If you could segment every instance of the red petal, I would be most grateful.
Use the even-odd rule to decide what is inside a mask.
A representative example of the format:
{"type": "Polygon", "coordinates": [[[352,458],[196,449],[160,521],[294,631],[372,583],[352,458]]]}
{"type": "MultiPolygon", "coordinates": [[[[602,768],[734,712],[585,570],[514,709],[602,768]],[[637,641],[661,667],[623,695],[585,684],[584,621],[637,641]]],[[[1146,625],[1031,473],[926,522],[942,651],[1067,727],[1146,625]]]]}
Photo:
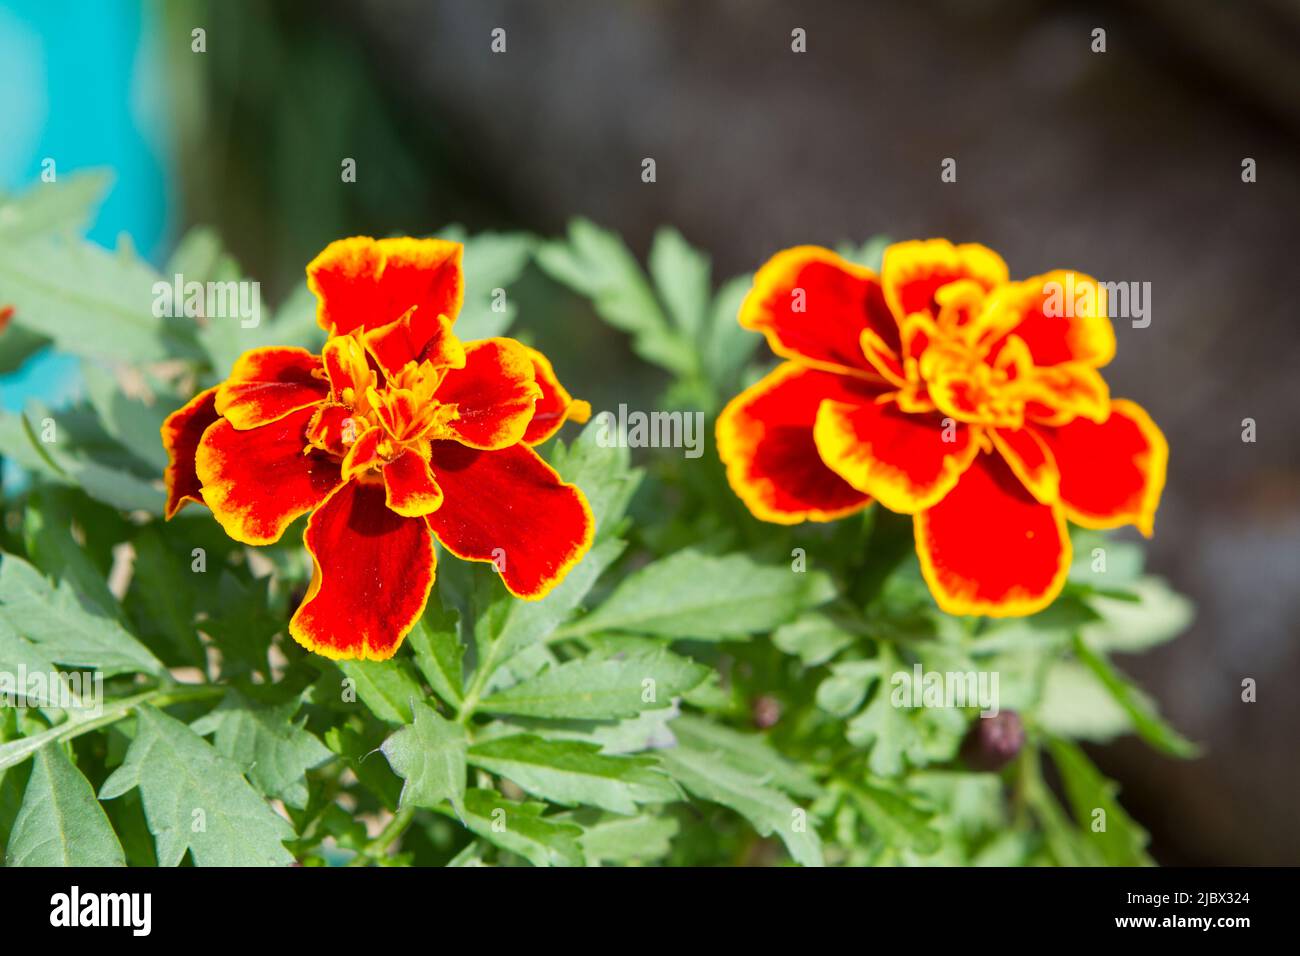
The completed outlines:
{"type": "Polygon", "coordinates": [[[940,418],[937,414],[906,414],[894,403],[868,400],[862,401],[823,401],[817,414],[813,437],[822,461],[847,482],[891,510],[911,514],[936,504],[953,488],[978,451],[977,432],[965,424],[940,418]]]}
{"type": "Polygon", "coordinates": [[[887,309],[876,275],[870,270],[851,264],[827,249],[805,245],[780,252],[757,271],[753,287],[740,308],[739,324],[764,333],[774,353],[826,370],[876,373],[862,351],[861,338],[864,330],[872,328],[889,348],[897,351],[900,342],[897,324],[887,309]]]}
{"type": "Polygon", "coordinates": [[[224,419],[206,430],[196,455],[196,471],[202,483],[203,499],[227,533],[236,540],[255,545],[274,543],[293,520],[319,505],[341,482],[338,464],[316,450],[304,455],[305,431],[314,411],[306,408],[264,426],[240,431],[224,419]]]}
{"type": "Polygon", "coordinates": [[[161,428],[162,442],[170,460],[164,474],[167,498],[164,513],[168,521],[189,501],[203,503],[201,484],[195,470],[196,451],[205,430],[220,418],[215,409],[216,387],[200,392],[185,405],[167,417],[161,428]]]}
{"type": "Polygon", "coordinates": [[[524,346],[533,364],[534,378],[541,391],[523,439],[528,445],[537,445],[552,437],[568,419],[583,424],[590,418],[591,408],[587,402],[573,399],[569,392],[561,385],[548,358],[538,350],[524,346]]]}
{"type": "Polygon", "coordinates": [[[452,322],[448,316],[423,309],[415,309],[393,322],[366,332],[364,338],[367,347],[387,376],[393,378],[409,362],[421,363],[427,361],[438,367],[463,368],[466,360],[464,347],[451,330],[452,322]]]}
{"type": "Polygon", "coordinates": [[[425,519],[446,550],[465,559],[495,563],[507,588],[517,596],[529,599],[541,598],[564,577],[589,549],[594,531],[594,522],[584,495],[574,486],[566,483],[528,446],[519,444],[497,451],[477,451],[449,441],[434,442],[430,467],[446,498],[440,508],[425,519]]]}
{"type": "Polygon", "coordinates": [[[1085,527],[1104,529],[1132,523],[1147,537],[1153,532],[1155,514],[1165,482],[1169,447],[1160,430],[1141,407],[1126,400],[1113,400],[1109,418],[1100,424],[1079,417],[1058,428],[1034,426],[1056,459],[1061,474],[1060,496],[1070,520],[1085,527]]]}
{"type": "Polygon", "coordinates": [[[1054,505],[1059,499],[1060,473],[1055,459],[1043,440],[1030,428],[1010,429],[1001,428],[989,430],[994,445],[1015,474],[1036,499],[1045,504],[1054,505]]]}
{"type": "Polygon", "coordinates": [[[317,322],[329,333],[347,333],[359,328],[372,329],[396,321],[414,306],[434,317],[441,313],[454,321],[463,301],[462,245],[444,240],[403,238],[375,240],[366,236],[333,241],[307,266],[308,286],[318,299],[317,322]]]}
{"type": "Polygon", "coordinates": [[[1115,336],[1107,311],[1105,293],[1093,279],[1082,274],[1057,271],[1001,287],[990,297],[984,323],[988,326],[984,340],[991,343],[990,354],[997,354],[1007,335],[1016,335],[1024,341],[1036,366],[1051,366],[1075,361],[1096,368],[1108,363],[1115,354],[1115,336]]]}
{"type": "Polygon", "coordinates": [[[426,460],[416,452],[407,450],[383,468],[383,476],[386,488],[386,502],[388,507],[398,514],[410,517],[421,517],[437,510],[443,502],[443,494],[435,479],[426,460]]]}
{"type": "Polygon", "coordinates": [[[1037,502],[998,454],[980,454],[955,487],[937,506],[916,515],[914,522],[915,539],[922,572],[940,608],[951,614],[982,614],[996,617],[1026,615],[1047,607],[1063,587],[1073,555],[1062,509],[1037,502]]]}
{"type": "Polygon", "coordinates": [[[362,431],[348,450],[341,463],[341,476],[344,481],[348,481],[382,464],[383,459],[380,453],[380,443],[385,437],[384,430],[371,426],[362,431]]]}
{"type": "Polygon", "coordinates": [[[349,481],[310,517],[303,541],[315,560],[313,578],[303,602],[290,621],[289,632],[304,647],[334,659],[361,659],[382,660],[391,658],[424,610],[434,578],[435,562],[432,542],[423,521],[394,514],[386,505],[383,485],[349,481]]]}
{"type": "Polygon", "coordinates": [[[737,395],[720,414],[716,428],[717,445],[732,488],[757,519],[789,525],[807,520],[830,521],[862,509],[872,499],[856,489],[824,464],[814,443],[813,428],[819,406],[826,400],[869,400],[873,397],[862,381],[807,368],[792,362],[783,364],[754,385],[737,395]]]}
{"type": "Polygon", "coordinates": [[[458,417],[448,423],[448,428],[460,442],[471,447],[486,450],[505,448],[522,440],[542,389],[535,383],[532,359],[521,344],[510,339],[498,338],[472,343],[465,351],[465,368],[449,370],[434,396],[438,402],[457,405],[458,417]]]}
{"type": "Polygon", "coordinates": [[[247,429],[272,422],[298,410],[316,405],[327,397],[330,389],[327,382],[314,374],[322,368],[321,360],[304,349],[288,347],[267,347],[247,351],[237,360],[228,379],[217,389],[216,410],[236,428],[247,429]]]}

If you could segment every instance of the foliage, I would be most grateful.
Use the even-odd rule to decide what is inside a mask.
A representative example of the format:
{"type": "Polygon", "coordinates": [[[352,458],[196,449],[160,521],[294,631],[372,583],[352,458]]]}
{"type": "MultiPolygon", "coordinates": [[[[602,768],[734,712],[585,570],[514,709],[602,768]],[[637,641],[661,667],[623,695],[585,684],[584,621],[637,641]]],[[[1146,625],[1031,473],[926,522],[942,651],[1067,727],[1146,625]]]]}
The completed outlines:
{"type": "MultiPolygon", "coordinates": [[[[69,405],[0,415],[6,469],[0,588],[0,671],[63,675],[0,711],[0,840],[7,864],[406,864],[1147,864],[1146,837],[1081,747],[1132,732],[1172,756],[1194,750],[1111,660],[1173,639],[1189,622],[1188,602],[1142,571],[1141,549],[1129,542],[1078,531],[1069,587],[1050,609],[1027,619],[965,620],[941,614],[921,581],[905,522],[878,508],[837,524],[784,527],[757,523],[732,496],[715,456],[652,448],[634,457],[597,422],[566,432],[544,452],[560,474],[583,487],[597,517],[597,544],[560,587],[535,604],[512,599],[485,566],[441,560],[433,600],[395,659],[334,663],[301,650],[284,629],[309,575],[298,524],[275,546],[251,550],[228,539],[200,507],[162,522],[160,422],[187,397],[221,378],[241,351],[261,344],[320,345],[309,296],[297,292],[253,329],[224,318],[155,317],[152,284],[178,272],[199,281],[242,277],[211,232],[192,232],[160,274],[125,247],[110,253],[76,238],[105,182],[86,175],[0,201],[0,302],[17,306],[13,327],[0,338],[5,368],[48,345],[85,362],[83,391],[69,405]],[[997,673],[1001,708],[1020,715],[1027,742],[1004,770],[980,770],[968,751],[979,708],[895,706],[891,678],[918,665],[928,671],[997,673]]],[[[529,306],[512,290],[530,264],[593,308],[671,379],[661,407],[712,415],[755,375],[756,338],[734,322],[748,277],[714,285],[709,262],[672,229],[656,236],[645,271],[617,236],[581,220],[560,240],[509,234],[464,236],[470,290],[462,335],[501,335],[529,306]],[[505,312],[493,308],[488,291],[512,289],[505,312]]],[[[847,250],[869,263],[880,244],[847,250]]]]}

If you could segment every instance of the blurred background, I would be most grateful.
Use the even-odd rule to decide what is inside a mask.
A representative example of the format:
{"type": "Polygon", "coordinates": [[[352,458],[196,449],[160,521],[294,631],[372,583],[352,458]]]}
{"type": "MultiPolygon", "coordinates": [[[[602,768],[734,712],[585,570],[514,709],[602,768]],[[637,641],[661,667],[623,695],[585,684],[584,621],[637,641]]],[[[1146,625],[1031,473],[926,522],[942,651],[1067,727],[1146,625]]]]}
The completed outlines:
{"type": "MultiPolygon", "coordinates": [[[[274,304],[302,281],[304,264],[331,239],[350,234],[430,233],[449,223],[557,234],[578,214],[618,231],[643,255],[657,226],[670,222],[713,257],[715,281],[748,271],[788,244],[943,236],[997,248],[1018,278],[1065,266],[1108,280],[1152,283],[1151,326],[1118,322],[1119,356],[1107,373],[1113,392],[1144,404],[1168,435],[1173,455],[1149,565],[1198,603],[1198,620],[1184,639],[1122,663],[1154,696],[1173,723],[1207,748],[1200,761],[1167,760],[1134,739],[1093,751],[1166,864],[1300,863],[1300,694],[1300,312],[1295,304],[1300,188],[1300,7],[1296,0],[1131,0],[1127,3],[996,0],[890,3],[769,0],[316,0],[312,2],[3,0],[0,12],[0,190],[26,188],[53,157],[60,172],[111,166],[117,181],[90,235],[109,246],[124,232],[157,265],[189,224],[211,223],[274,304]],[[940,183],[940,161],[957,159],[957,183],[940,183]],[[1258,702],[1241,702],[1242,679],[1258,682],[1258,702]],[[341,182],[342,159],[356,159],[356,183],[341,182]],[[1258,182],[1242,183],[1242,161],[1255,159],[1258,182]],[[645,157],[656,159],[657,182],[640,180],[645,157]],[[1257,422],[1257,441],[1242,442],[1243,418],[1257,422]],[[505,30],[505,53],[491,52],[493,29],[505,30]],[[806,53],[791,51],[794,29],[806,31],[806,53]],[[1105,29],[1105,53],[1093,52],[1095,28],[1105,29]]],[[[658,381],[585,306],[531,274],[544,307],[517,320],[552,356],[567,384],[602,407],[653,393],[658,381]]],[[[5,408],[75,389],[71,367],[46,354],[0,383],[5,408]]]]}

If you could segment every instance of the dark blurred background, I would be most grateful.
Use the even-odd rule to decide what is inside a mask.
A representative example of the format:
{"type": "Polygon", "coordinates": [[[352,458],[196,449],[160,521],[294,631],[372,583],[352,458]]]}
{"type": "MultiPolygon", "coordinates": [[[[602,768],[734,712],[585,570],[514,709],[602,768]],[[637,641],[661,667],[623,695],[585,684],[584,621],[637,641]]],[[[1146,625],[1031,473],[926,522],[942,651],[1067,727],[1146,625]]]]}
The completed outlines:
{"type": "MultiPolygon", "coordinates": [[[[303,265],[330,239],[349,234],[429,233],[447,223],[558,234],[578,214],[618,231],[643,255],[656,227],[670,222],[713,257],[716,280],[751,270],[784,245],[941,236],[993,246],[1019,278],[1060,266],[1153,287],[1149,328],[1118,321],[1119,355],[1107,374],[1114,393],[1140,401],[1168,434],[1173,458],[1149,565],[1198,603],[1198,619],[1187,636],[1141,657],[1122,660],[1182,731],[1208,748],[1202,760],[1175,762],[1132,740],[1094,751],[1165,863],[1300,864],[1300,823],[1297,819],[1300,656],[1300,313],[1294,301],[1300,190],[1300,4],[1291,0],[1132,0],[1126,3],[971,0],[902,3],[657,0],[334,0],[306,3],[180,1],[141,7],[123,0],[102,5],[134,23],[133,96],[151,89],[169,198],[157,245],[161,252],[190,223],[212,223],[273,302],[301,282],[303,265]],[[940,184],[940,161],[957,159],[957,183],[940,184]],[[342,158],[357,160],[357,183],[340,182],[342,158]],[[1241,702],[1241,681],[1258,681],[1258,703],[1241,702]],[[641,182],[642,158],[656,159],[657,183],[641,182]],[[1256,160],[1258,182],[1242,183],[1242,159],[1256,160]],[[793,29],[806,30],[807,53],[791,52],[793,29]],[[506,53],[491,52],[491,30],[505,29],[506,53]],[[1242,419],[1257,421],[1257,442],[1242,442],[1242,419]],[[206,29],[206,53],[191,52],[194,28],[206,29]],[[1106,52],[1093,53],[1093,29],[1105,29],[1106,52]]],[[[617,334],[598,324],[581,303],[564,301],[518,321],[546,347],[577,394],[629,401],[628,390],[656,387],[617,334]]],[[[94,4],[11,2],[3,16],[71,23],[94,4]]],[[[87,110],[81,88],[50,108],[87,110]]]]}

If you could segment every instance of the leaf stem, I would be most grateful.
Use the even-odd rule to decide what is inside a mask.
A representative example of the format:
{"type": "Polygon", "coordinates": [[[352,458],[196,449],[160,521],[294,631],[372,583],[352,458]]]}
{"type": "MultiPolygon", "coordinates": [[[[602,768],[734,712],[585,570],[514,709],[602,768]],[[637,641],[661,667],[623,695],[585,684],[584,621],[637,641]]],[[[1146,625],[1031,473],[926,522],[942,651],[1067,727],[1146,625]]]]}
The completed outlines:
{"type": "Polygon", "coordinates": [[[215,685],[169,685],[162,686],[110,703],[98,714],[92,717],[80,718],[73,717],[34,735],[7,742],[0,746],[0,771],[6,770],[26,760],[47,744],[66,741],[111,724],[128,716],[140,705],[149,704],[160,707],[189,700],[200,700],[225,694],[227,688],[215,685]]]}

